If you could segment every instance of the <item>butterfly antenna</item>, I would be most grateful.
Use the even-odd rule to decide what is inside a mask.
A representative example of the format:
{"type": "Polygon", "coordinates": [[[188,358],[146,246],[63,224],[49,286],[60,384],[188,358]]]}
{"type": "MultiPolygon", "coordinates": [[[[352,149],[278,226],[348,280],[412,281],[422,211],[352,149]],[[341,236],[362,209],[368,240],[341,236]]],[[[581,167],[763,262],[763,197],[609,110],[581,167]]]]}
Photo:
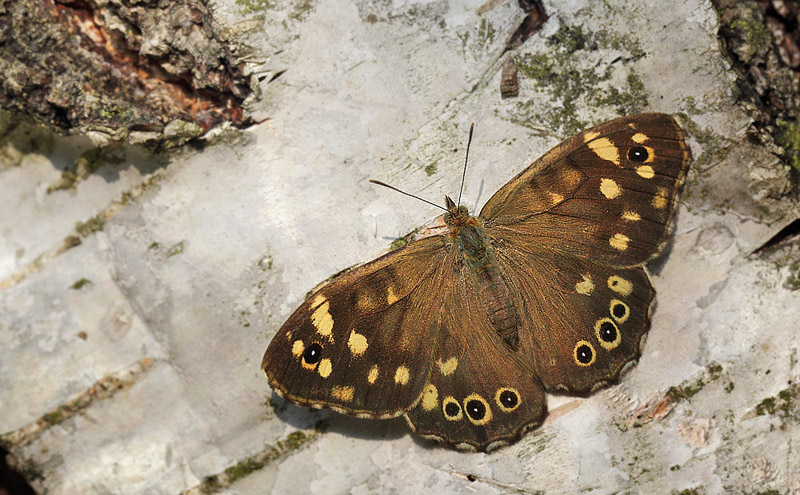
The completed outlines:
{"type": "Polygon", "coordinates": [[[407,196],[409,196],[446,211],[447,209],[430,201],[424,199],[415,195],[408,193],[397,188],[380,181],[370,179],[369,182],[382,186],[386,187],[407,196]]]}
{"type": "Polygon", "coordinates": [[[466,151],[465,161],[463,170],[462,175],[462,179],[459,194],[457,205],[460,207],[460,203],[462,195],[466,172],[469,152],[469,150],[473,134],[474,123],[472,123],[470,127],[469,136],[466,151]]]}

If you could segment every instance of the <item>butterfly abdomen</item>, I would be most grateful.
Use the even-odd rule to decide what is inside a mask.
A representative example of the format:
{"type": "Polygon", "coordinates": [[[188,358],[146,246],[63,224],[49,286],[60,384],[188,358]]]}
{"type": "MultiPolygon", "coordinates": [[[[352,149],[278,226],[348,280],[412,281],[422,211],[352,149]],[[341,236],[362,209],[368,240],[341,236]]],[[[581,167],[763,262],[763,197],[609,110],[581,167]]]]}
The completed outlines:
{"type": "Polygon", "coordinates": [[[486,313],[493,327],[504,341],[511,347],[516,349],[519,342],[519,326],[520,320],[509,289],[498,268],[493,250],[482,226],[477,221],[452,229],[457,240],[456,244],[464,261],[472,283],[486,313]]]}

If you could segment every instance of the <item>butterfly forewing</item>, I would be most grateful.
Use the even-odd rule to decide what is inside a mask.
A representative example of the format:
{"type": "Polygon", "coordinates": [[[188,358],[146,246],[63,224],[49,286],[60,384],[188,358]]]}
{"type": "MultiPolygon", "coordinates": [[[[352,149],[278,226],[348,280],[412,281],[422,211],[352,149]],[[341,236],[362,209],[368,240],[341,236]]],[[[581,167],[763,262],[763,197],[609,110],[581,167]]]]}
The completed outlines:
{"type": "Polygon", "coordinates": [[[495,231],[494,236],[500,238],[516,235],[522,242],[534,244],[545,249],[575,254],[616,266],[634,266],[642,264],[659,252],[670,232],[676,202],[690,159],[690,153],[684,142],[682,130],[671,116],[663,114],[647,114],[611,121],[572,137],[536,162],[494,195],[484,208],[481,215],[495,231]]]}
{"type": "Polygon", "coordinates": [[[273,389],[292,402],[319,407],[328,407],[344,412],[370,417],[395,417],[412,406],[419,397],[432,363],[433,345],[429,339],[436,339],[437,324],[430,314],[442,307],[440,292],[436,288],[443,283],[443,259],[445,255],[442,235],[421,240],[338,277],[312,295],[294,312],[272,340],[264,356],[262,366],[273,389]]]}

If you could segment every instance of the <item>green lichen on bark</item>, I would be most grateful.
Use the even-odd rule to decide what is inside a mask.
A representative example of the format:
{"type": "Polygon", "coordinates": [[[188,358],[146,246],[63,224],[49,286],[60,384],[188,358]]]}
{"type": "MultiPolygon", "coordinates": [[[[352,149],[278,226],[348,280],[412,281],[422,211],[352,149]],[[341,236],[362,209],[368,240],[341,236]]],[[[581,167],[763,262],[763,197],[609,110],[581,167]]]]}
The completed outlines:
{"type": "Polygon", "coordinates": [[[261,469],[291,452],[298,449],[319,437],[328,426],[323,422],[318,422],[312,431],[296,431],[291,433],[283,439],[276,442],[274,446],[260,453],[242,460],[235,464],[225,469],[222,473],[206,477],[201,484],[188,492],[193,495],[210,495],[226,488],[238,480],[252,473],[261,469]]]}
{"type": "MultiPolygon", "coordinates": [[[[630,61],[643,56],[643,51],[635,40],[623,39],[607,31],[588,32],[581,25],[575,26],[561,26],[556,33],[547,38],[545,51],[520,55],[518,65],[522,78],[527,78],[535,88],[548,93],[553,103],[537,115],[537,120],[546,123],[547,127],[564,135],[570,135],[584,129],[587,125],[580,117],[579,108],[611,108],[619,115],[634,114],[643,111],[647,105],[647,94],[641,78],[632,70],[628,70],[624,85],[615,84],[612,80],[618,68],[612,63],[600,68],[585,62],[597,50],[610,49],[626,52],[619,60],[630,61]]],[[[534,111],[532,102],[524,100],[518,103],[517,111],[522,114],[534,111]]]]}

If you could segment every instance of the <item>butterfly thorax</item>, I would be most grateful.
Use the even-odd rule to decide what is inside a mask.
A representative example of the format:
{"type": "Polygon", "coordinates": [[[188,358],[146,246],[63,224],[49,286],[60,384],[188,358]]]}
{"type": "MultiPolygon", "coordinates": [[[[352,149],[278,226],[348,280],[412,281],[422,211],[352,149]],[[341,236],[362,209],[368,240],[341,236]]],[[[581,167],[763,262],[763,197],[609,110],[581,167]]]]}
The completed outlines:
{"type": "Polygon", "coordinates": [[[495,330],[510,347],[516,349],[519,342],[519,317],[508,287],[499,270],[492,245],[481,222],[474,217],[470,216],[465,206],[457,207],[450,198],[446,196],[447,213],[443,219],[450,229],[449,237],[456,250],[456,255],[462,276],[470,278],[469,282],[480,300],[495,330]]]}

